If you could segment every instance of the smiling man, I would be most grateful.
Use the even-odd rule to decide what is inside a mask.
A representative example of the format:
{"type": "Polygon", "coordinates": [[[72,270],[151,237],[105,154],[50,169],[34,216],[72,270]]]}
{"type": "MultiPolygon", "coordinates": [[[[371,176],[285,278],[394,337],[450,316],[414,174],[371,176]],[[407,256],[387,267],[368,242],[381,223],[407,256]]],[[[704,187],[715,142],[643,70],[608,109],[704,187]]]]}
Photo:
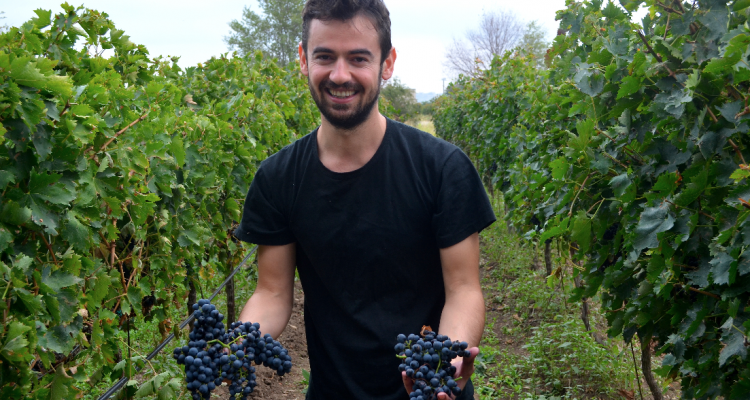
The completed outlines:
{"type": "Polygon", "coordinates": [[[394,349],[397,333],[417,333],[427,324],[440,333],[471,344],[471,356],[455,362],[463,399],[470,399],[474,392],[469,380],[484,325],[484,303],[479,282],[479,232],[496,220],[477,173],[468,158],[458,148],[432,136],[384,117],[377,110],[380,83],[392,76],[397,53],[391,46],[389,13],[381,0],[308,0],[303,13],[303,40],[299,47],[301,72],[308,77],[309,88],[323,119],[319,128],[261,163],[244,203],[243,218],[235,234],[241,240],[259,244],[257,288],[240,315],[240,321],[260,322],[264,332],[277,337],[287,325],[292,310],[295,267],[305,292],[305,320],[311,371],[308,399],[407,399],[412,380],[399,373],[394,349]]]}

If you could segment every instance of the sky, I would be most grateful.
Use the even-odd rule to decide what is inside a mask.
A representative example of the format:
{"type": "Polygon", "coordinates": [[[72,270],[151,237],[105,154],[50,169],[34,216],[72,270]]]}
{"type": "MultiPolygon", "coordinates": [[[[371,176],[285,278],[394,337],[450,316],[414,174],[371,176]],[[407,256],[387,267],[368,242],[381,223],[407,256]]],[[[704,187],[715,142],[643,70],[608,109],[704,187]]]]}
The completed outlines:
{"type": "MultiPolygon", "coordinates": [[[[446,48],[454,38],[463,38],[468,30],[476,28],[484,11],[511,11],[523,22],[536,20],[547,33],[547,40],[551,41],[558,27],[554,11],[564,8],[565,0],[459,0],[384,0],[390,12],[392,24],[392,40],[398,56],[395,66],[395,77],[419,93],[442,92],[444,77],[446,86],[450,75],[443,66],[446,48]]],[[[247,6],[259,12],[257,0],[221,0],[209,1],[183,0],[179,1],[151,0],[106,1],[100,0],[77,1],[67,0],[73,6],[81,5],[108,13],[118,29],[124,30],[134,43],[145,45],[152,56],[180,56],[179,66],[187,67],[229,51],[224,39],[230,32],[228,23],[234,19],[241,19],[243,8],[247,6]]],[[[17,0],[0,3],[0,10],[5,12],[1,25],[17,26],[34,17],[33,10],[40,8],[60,13],[62,0],[17,0]]]]}

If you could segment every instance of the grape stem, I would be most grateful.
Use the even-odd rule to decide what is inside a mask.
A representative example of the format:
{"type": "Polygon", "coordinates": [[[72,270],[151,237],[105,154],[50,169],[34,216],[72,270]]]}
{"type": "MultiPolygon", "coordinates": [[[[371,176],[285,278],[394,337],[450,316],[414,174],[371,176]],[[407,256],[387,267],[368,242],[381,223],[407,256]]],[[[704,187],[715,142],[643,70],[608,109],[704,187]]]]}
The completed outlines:
{"type": "Polygon", "coordinates": [[[236,343],[238,340],[247,338],[247,335],[241,335],[236,338],[232,341],[226,344],[225,344],[218,339],[215,339],[207,342],[207,345],[217,343],[221,345],[225,348],[230,348],[231,345],[236,343]]]}

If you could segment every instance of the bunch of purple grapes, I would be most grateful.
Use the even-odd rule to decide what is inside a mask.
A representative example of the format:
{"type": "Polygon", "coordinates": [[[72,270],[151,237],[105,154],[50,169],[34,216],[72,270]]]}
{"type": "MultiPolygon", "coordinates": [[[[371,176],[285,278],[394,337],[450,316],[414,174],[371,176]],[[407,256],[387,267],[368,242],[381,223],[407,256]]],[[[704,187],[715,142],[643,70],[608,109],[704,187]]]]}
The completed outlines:
{"type": "Polygon", "coordinates": [[[272,338],[269,334],[265,334],[262,338],[258,337],[255,341],[254,348],[256,356],[255,359],[256,364],[261,364],[274,370],[278,376],[282,376],[290,371],[292,366],[291,358],[288,354],[288,351],[277,341],[272,338]]]}
{"type": "Polygon", "coordinates": [[[229,392],[231,400],[235,398],[238,394],[241,400],[245,400],[249,394],[253,391],[256,386],[256,381],[255,368],[251,365],[254,360],[257,363],[255,343],[261,336],[260,327],[258,323],[243,322],[235,322],[230,324],[229,330],[224,335],[221,339],[222,343],[229,345],[230,355],[225,354],[220,358],[222,379],[229,380],[229,392]]]}
{"type": "Polygon", "coordinates": [[[422,332],[423,338],[415,334],[405,335],[400,333],[397,337],[397,343],[394,348],[402,362],[399,366],[399,371],[405,371],[407,376],[415,380],[410,398],[416,400],[428,400],[437,399],[438,393],[444,392],[449,394],[460,395],[461,390],[454,379],[456,369],[450,362],[457,357],[466,357],[470,355],[467,342],[451,341],[449,337],[425,329],[422,332]]]}
{"type": "Polygon", "coordinates": [[[261,335],[259,323],[241,322],[233,322],[225,332],[223,321],[224,317],[208,300],[201,299],[193,307],[196,317],[187,346],[175,348],[173,354],[176,361],[185,366],[187,389],[191,391],[194,400],[209,399],[212,391],[224,381],[228,382],[230,398],[234,400],[238,395],[241,400],[246,400],[257,384],[253,362],[271,367],[280,377],[291,370],[292,363],[288,351],[269,335],[261,335]]]}

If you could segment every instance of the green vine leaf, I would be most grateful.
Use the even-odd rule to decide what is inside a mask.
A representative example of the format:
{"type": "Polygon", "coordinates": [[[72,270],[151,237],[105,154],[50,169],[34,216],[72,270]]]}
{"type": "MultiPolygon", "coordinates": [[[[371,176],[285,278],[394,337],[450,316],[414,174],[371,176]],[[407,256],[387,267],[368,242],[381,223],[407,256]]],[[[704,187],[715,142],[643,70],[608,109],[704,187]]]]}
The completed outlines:
{"type": "Polygon", "coordinates": [[[667,231],[674,226],[674,219],[667,204],[660,205],[662,206],[646,208],[641,215],[640,220],[635,230],[635,239],[633,245],[635,250],[639,252],[644,249],[658,247],[659,243],[657,235],[659,233],[667,231]]]}
{"type": "Polygon", "coordinates": [[[715,284],[725,285],[734,283],[736,270],[737,265],[734,258],[723,252],[716,255],[710,263],[713,267],[711,273],[715,284]]]}
{"type": "Polygon", "coordinates": [[[675,204],[682,207],[686,207],[696,201],[706,188],[708,183],[708,169],[703,169],[700,173],[690,180],[690,182],[680,193],[675,200],[675,204]]]}
{"type": "Polygon", "coordinates": [[[721,328],[726,332],[722,336],[722,340],[724,347],[721,351],[719,357],[719,365],[722,366],[733,356],[738,356],[744,360],[747,355],[746,338],[734,325],[734,319],[730,316],[721,328]]]}
{"type": "Polygon", "coordinates": [[[25,360],[29,355],[27,347],[29,343],[25,335],[31,328],[19,322],[12,322],[8,328],[2,348],[0,348],[0,355],[11,362],[25,360]]]}
{"type": "Polygon", "coordinates": [[[573,223],[571,231],[571,239],[578,244],[580,252],[584,253],[588,252],[591,242],[591,221],[583,211],[579,211],[573,223]]]}
{"type": "Polygon", "coordinates": [[[73,379],[66,376],[64,369],[64,366],[60,366],[55,373],[50,390],[50,400],[65,400],[70,398],[70,390],[69,388],[72,384],[73,379]]]}
{"type": "Polygon", "coordinates": [[[617,94],[617,99],[622,99],[620,98],[626,97],[638,92],[641,87],[641,80],[636,77],[632,76],[627,76],[623,78],[623,79],[617,94]]]}
{"type": "Polygon", "coordinates": [[[611,179],[609,183],[613,190],[616,197],[620,197],[624,195],[626,191],[632,182],[629,177],[627,173],[624,173],[615,177],[611,179]]]}

